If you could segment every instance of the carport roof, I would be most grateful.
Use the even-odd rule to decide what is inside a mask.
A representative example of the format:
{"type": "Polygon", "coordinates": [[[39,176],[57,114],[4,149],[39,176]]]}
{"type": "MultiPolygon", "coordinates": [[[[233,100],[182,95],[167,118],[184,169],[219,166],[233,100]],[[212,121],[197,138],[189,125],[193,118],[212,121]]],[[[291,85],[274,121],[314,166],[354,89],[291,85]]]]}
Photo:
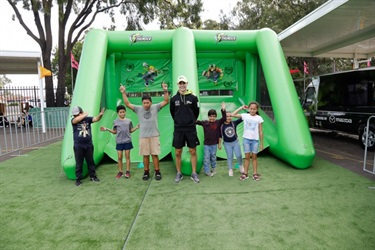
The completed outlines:
{"type": "Polygon", "coordinates": [[[41,62],[41,52],[25,51],[0,51],[0,74],[38,74],[38,62],[41,62]]]}
{"type": "Polygon", "coordinates": [[[325,57],[365,59],[375,56],[375,0],[332,0],[327,2],[311,13],[281,32],[278,36],[285,55],[287,56],[306,57],[325,57]]]}

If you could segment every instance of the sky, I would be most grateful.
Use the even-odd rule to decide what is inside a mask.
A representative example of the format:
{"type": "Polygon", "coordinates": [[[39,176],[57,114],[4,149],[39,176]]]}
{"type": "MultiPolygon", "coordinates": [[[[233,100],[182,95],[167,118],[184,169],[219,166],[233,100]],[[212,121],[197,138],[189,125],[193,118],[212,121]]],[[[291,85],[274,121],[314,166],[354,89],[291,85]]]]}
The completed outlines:
{"type": "MultiPolygon", "coordinates": [[[[40,49],[36,42],[31,38],[21,26],[18,21],[12,21],[12,14],[14,13],[8,2],[1,0],[0,3],[0,32],[2,39],[0,39],[0,50],[17,51],[40,51],[40,49]]],[[[202,20],[212,19],[218,21],[221,8],[227,14],[236,4],[238,0],[203,0],[203,7],[205,10],[202,14],[202,20]]],[[[7,75],[8,78],[12,80],[12,86],[37,86],[39,83],[39,79],[37,75],[7,75]]],[[[92,26],[96,28],[101,28],[104,26],[109,26],[109,22],[105,23],[103,19],[98,19],[92,26]]],[[[32,16],[27,15],[23,15],[27,24],[32,23],[31,27],[35,26],[32,16]]],[[[53,42],[55,47],[57,40],[57,28],[55,28],[53,34],[54,40],[53,42]]],[[[153,30],[157,29],[157,25],[153,24],[146,27],[147,30],[153,30]]],[[[57,25],[56,17],[53,16],[51,21],[56,23],[52,23],[52,27],[57,27],[57,25]]],[[[119,30],[124,30],[125,27],[118,26],[119,30]]]]}

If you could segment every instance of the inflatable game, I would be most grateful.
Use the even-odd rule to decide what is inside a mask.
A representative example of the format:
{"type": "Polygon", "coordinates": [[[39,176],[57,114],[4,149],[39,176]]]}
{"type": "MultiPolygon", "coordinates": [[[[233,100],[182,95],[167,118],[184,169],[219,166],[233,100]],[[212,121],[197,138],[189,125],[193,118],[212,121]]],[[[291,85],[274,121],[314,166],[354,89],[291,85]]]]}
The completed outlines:
{"type": "MultiPolygon", "coordinates": [[[[220,119],[221,102],[225,102],[228,111],[233,111],[240,106],[255,100],[262,104],[262,92],[267,91],[272,105],[274,119],[270,118],[263,110],[259,111],[264,120],[263,128],[264,134],[264,147],[268,147],[272,154],[296,168],[303,169],[310,166],[315,156],[315,152],[308,126],[303,114],[282,49],[274,32],[269,29],[246,31],[221,31],[191,30],[187,28],[180,28],[175,30],[157,31],[129,31],[121,32],[115,31],[93,30],[89,32],[85,40],[78,71],[71,107],[79,106],[91,116],[96,116],[102,107],[106,108],[106,112],[100,121],[92,125],[94,148],[94,160],[98,164],[105,154],[117,161],[115,134],[100,132],[100,126],[111,127],[117,116],[116,107],[123,102],[119,88],[121,83],[126,86],[130,102],[136,105],[141,105],[141,96],[146,93],[152,96],[153,104],[163,100],[161,82],[168,84],[171,97],[178,91],[177,76],[185,75],[189,81],[188,88],[199,98],[201,110],[199,120],[207,119],[208,109],[216,109],[220,119]],[[266,89],[260,85],[261,80],[265,82],[266,89]]],[[[171,153],[174,160],[174,150],[172,146],[173,130],[173,123],[168,105],[159,112],[159,124],[161,148],[160,160],[171,153]]],[[[61,156],[61,164],[68,178],[75,179],[75,162],[73,148],[72,128],[69,117],[66,127],[61,156]]],[[[142,157],[138,155],[138,130],[131,135],[134,147],[131,151],[131,162],[142,162],[142,157]]],[[[196,126],[201,144],[197,149],[198,162],[197,171],[202,168],[203,156],[203,130],[201,126],[196,126]]],[[[191,175],[189,149],[184,147],[182,159],[182,174],[191,175]]],[[[127,109],[126,117],[130,118],[134,125],[138,125],[138,118],[132,110],[127,109]]],[[[225,150],[218,151],[218,157],[226,158],[225,150]]],[[[241,140],[243,126],[239,125],[238,134],[241,140]]],[[[87,166],[85,166],[83,175],[87,175],[87,166]]]]}

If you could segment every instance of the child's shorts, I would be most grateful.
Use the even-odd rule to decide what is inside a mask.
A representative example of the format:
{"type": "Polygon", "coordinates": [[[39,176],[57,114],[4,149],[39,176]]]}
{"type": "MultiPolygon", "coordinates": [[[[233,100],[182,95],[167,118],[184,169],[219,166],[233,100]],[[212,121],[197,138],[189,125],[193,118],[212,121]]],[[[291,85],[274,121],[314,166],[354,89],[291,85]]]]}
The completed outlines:
{"type": "Polygon", "coordinates": [[[124,143],[116,144],[116,150],[118,151],[131,150],[133,147],[132,142],[127,142],[129,143],[124,143]]]}
{"type": "Polygon", "coordinates": [[[139,141],[139,155],[159,155],[160,153],[160,143],[159,136],[155,136],[157,137],[152,137],[140,138],[139,141]]]}
{"type": "Polygon", "coordinates": [[[244,153],[251,153],[249,152],[256,154],[258,153],[259,140],[255,140],[251,139],[243,138],[243,141],[244,153]]]}

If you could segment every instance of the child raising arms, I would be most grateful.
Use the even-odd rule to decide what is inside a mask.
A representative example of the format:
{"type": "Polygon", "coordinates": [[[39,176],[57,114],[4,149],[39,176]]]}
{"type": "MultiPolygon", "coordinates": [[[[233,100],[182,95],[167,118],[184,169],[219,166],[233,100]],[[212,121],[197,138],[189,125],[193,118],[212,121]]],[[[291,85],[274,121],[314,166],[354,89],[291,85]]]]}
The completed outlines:
{"type": "Polygon", "coordinates": [[[139,125],[133,127],[132,121],[125,117],[126,113],[126,109],[124,105],[119,105],[116,109],[118,117],[113,123],[113,129],[102,127],[99,129],[102,131],[108,131],[113,134],[116,134],[116,148],[118,156],[118,168],[119,172],[116,176],[117,180],[123,176],[123,165],[122,161],[123,157],[123,151],[125,151],[126,165],[126,169],[125,178],[130,178],[130,151],[133,147],[131,139],[131,135],[135,130],[139,128],[139,125]]]}
{"type": "Polygon", "coordinates": [[[257,114],[259,108],[259,104],[254,101],[250,102],[249,106],[243,106],[234,111],[232,115],[233,117],[242,118],[244,123],[243,138],[243,144],[245,156],[244,173],[240,176],[240,180],[244,180],[248,179],[248,173],[250,162],[250,158],[252,153],[253,174],[252,178],[257,182],[260,178],[257,172],[257,167],[258,163],[257,159],[258,147],[263,151],[263,133],[262,128],[263,118],[257,114]],[[248,110],[250,113],[237,114],[241,109],[248,110]]]}
{"type": "Polygon", "coordinates": [[[234,121],[232,121],[232,116],[230,112],[226,112],[226,120],[221,126],[221,134],[219,140],[219,144],[223,143],[227,155],[228,173],[229,176],[233,176],[233,155],[235,155],[237,159],[237,162],[240,167],[241,175],[244,171],[244,169],[242,163],[242,156],[240,144],[238,140],[237,131],[237,127],[242,121],[242,119],[240,118],[234,121]]]}

